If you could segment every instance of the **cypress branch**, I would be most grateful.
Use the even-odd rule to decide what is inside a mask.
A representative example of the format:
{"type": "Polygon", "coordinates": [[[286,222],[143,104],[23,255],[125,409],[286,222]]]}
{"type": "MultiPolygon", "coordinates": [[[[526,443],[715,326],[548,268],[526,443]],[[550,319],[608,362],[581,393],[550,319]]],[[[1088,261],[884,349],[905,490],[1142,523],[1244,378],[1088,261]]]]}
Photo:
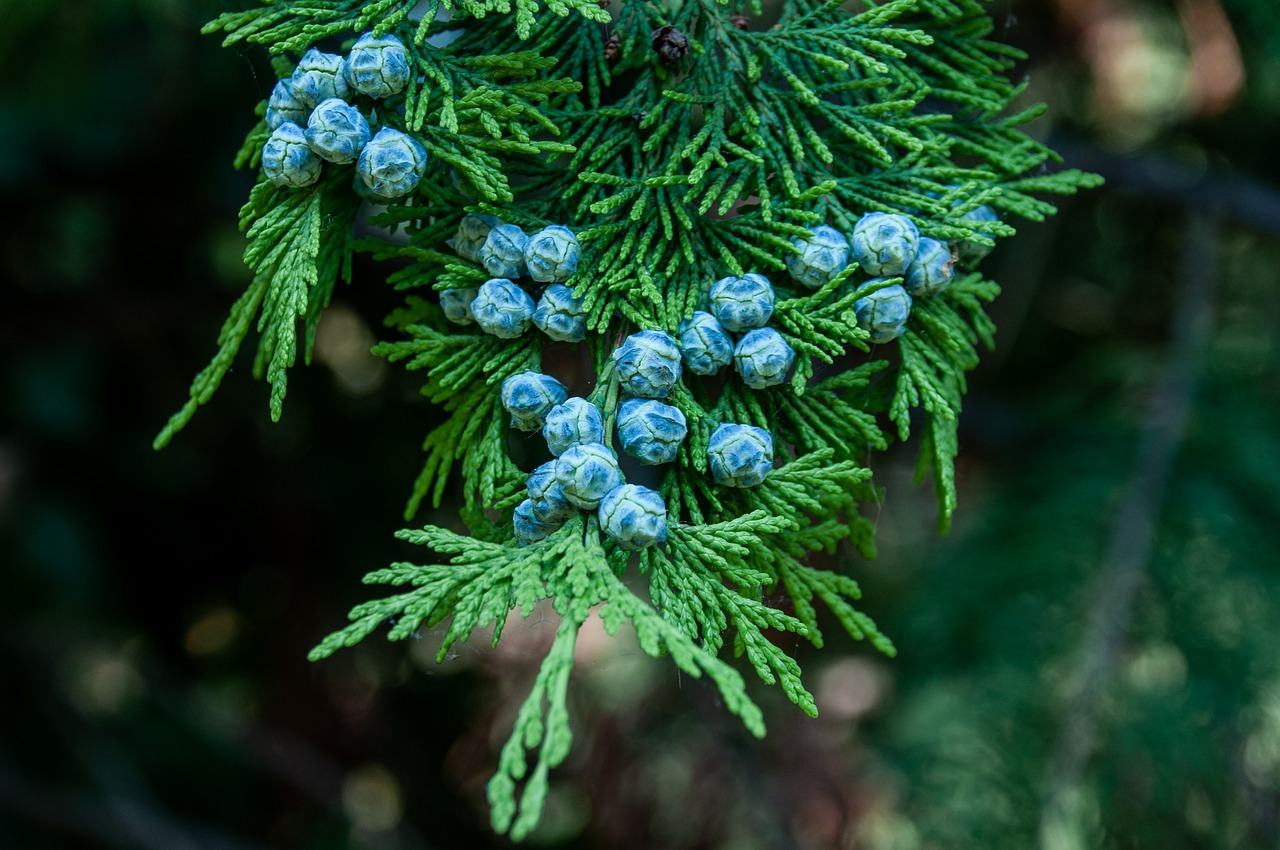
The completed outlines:
{"type": "MultiPolygon", "coordinates": [[[[712,681],[752,734],[764,735],[764,721],[737,669],[719,657],[728,641],[763,682],[776,685],[807,714],[818,710],[794,659],[769,638],[777,630],[823,645],[823,617],[890,656],[895,646],[857,605],[862,591],[850,574],[809,563],[814,556],[874,557],[874,525],[858,508],[882,498],[864,463],[893,438],[918,440],[918,479],[933,483],[944,532],[957,503],[954,469],[966,376],[995,337],[985,309],[999,289],[973,268],[986,249],[1015,234],[1015,219],[1038,221],[1055,212],[1049,196],[1097,186],[1096,176],[1052,167],[1057,154],[1022,130],[1041,108],[1010,110],[1023,88],[1005,76],[1021,53],[991,40],[992,22],[978,0],[890,0],[849,15],[838,0],[793,0],[771,30],[745,29],[721,2],[623,3],[615,20],[593,0],[436,0],[419,7],[410,0],[267,0],[248,10],[223,14],[204,28],[229,44],[263,44],[282,77],[294,71],[289,55],[366,33],[400,39],[408,72],[402,90],[381,101],[357,91],[351,102],[380,129],[403,133],[427,160],[413,189],[380,202],[359,242],[351,236],[360,203],[351,172],[329,163],[316,187],[291,191],[261,180],[240,214],[254,276],[218,336],[219,351],[155,443],[163,446],[213,394],[255,321],[261,336],[254,371],[271,385],[270,413],[278,419],[298,345],[309,360],[316,324],[359,248],[388,267],[388,338],[374,352],[423,376],[422,392],[445,416],[423,441],[425,458],[404,515],[411,518],[424,500],[439,508],[455,470],[462,480],[464,534],[430,526],[399,535],[435,554],[425,566],[399,562],[365,578],[398,591],[352,609],[349,624],[320,642],[310,656],[321,659],[385,626],[393,641],[448,621],[441,654],[491,623],[496,644],[509,614],[549,599],[561,621],[487,787],[493,826],[519,840],[536,828],[553,770],[565,761],[572,739],[567,700],[576,635],[595,608],[611,634],[630,622],[644,651],[712,681]],[[653,498],[665,511],[665,541],[626,538],[603,507],[515,539],[533,504],[527,476],[506,450],[513,414],[503,407],[502,382],[526,372],[592,373],[569,388],[601,413],[604,444],[615,447],[627,368],[612,356],[637,331],[679,333],[721,278],[763,274],[774,290],[767,323],[795,365],[776,381],[750,379],[740,361],[725,379],[685,375],[658,394],[686,423],[656,492],[636,497],[634,524],[650,521],[653,498]],[[545,349],[540,329],[507,338],[450,322],[470,320],[482,299],[465,293],[508,278],[520,298],[550,297],[516,246],[462,245],[460,227],[497,227],[496,219],[531,232],[565,225],[577,239],[576,267],[552,275],[580,301],[585,340],[545,349]],[[847,238],[872,212],[901,216],[960,266],[949,280],[929,282],[870,253],[836,257],[818,280],[806,279],[810,243],[825,226],[847,238]],[[725,425],[768,432],[774,466],[758,442],[764,481],[733,479],[711,455],[725,425]],[[915,289],[902,325],[876,327],[867,306],[905,295],[915,289]],[[645,577],[646,599],[622,580],[633,565],[645,577]],[[780,593],[793,611],[773,607],[766,593],[780,593]]],[[[236,159],[237,167],[259,168],[270,133],[265,102],[236,159]]]]}

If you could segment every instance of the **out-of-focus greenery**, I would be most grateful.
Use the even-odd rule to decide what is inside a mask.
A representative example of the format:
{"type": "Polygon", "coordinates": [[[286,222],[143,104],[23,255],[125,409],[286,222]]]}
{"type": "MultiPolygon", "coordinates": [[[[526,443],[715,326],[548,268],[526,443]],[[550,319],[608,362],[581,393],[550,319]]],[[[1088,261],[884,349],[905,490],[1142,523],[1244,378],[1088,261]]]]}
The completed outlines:
{"type": "MultiPolygon", "coordinates": [[[[950,537],[935,537],[930,492],[911,487],[908,450],[876,472],[886,489],[877,562],[849,562],[901,654],[889,662],[851,645],[799,651],[823,716],[813,722],[760,688],[771,735],[761,744],[744,736],[708,689],[616,640],[585,641],[574,697],[580,744],[556,780],[539,846],[634,848],[1031,848],[1275,848],[1280,842],[1280,216],[1280,9],[1272,0],[1052,2],[1013,2],[1002,36],[1028,48],[1032,97],[1052,104],[1042,131],[1110,184],[1001,246],[988,262],[1006,292],[997,303],[998,349],[977,372],[962,426],[960,513],[950,537]],[[1148,402],[1172,358],[1190,220],[1210,215],[1217,244],[1210,343],[1195,363],[1191,413],[1161,491],[1153,545],[1097,699],[1072,695],[1111,542],[1152,414],[1148,402]],[[1073,713],[1085,710],[1096,724],[1067,820],[1046,819],[1046,796],[1073,713]],[[1223,101],[1195,95],[1229,84],[1236,55],[1241,76],[1223,101]],[[1219,8],[1231,39],[1209,40],[1219,8]]],[[[250,183],[228,163],[272,78],[264,56],[220,50],[195,32],[222,5],[212,0],[84,0],[52,4],[0,1],[0,189],[8,212],[0,246],[0,675],[5,685],[0,761],[0,847],[498,847],[485,826],[481,785],[554,624],[550,611],[509,627],[501,651],[474,642],[437,668],[431,633],[407,647],[371,645],[316,666],[304,654],[362,594],[351,578],[406,554],[391,537],[430,406],[369,355],[381,288],[346,288],[318,343],[319,366],[297,373],[284,421],[271,426],[244,363],[194,425],[159,456],[149,447],[244,278],[234,214],[250,183]]]]}

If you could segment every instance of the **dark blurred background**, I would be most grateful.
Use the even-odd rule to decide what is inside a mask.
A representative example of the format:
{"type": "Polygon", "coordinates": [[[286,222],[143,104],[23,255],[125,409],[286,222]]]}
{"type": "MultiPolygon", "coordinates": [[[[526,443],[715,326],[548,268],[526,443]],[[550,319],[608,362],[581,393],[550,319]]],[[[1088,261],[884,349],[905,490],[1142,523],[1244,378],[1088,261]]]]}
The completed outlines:
{"type": "MultiPolygon", "coordinates": [[[[873,614],[902,650],[896,661],[837,638],[822,652],[795,646],[823,716],[811,721],[757,682],[771,732],[762,744],[748,739],[705,685],[641,654],[628,638],[586,634],[572,696],[577,738],[532,845],[574,848],[949,848],[1280,848],[1280,159],[1280,5],[1273,0],[1029,0],[993,6],[1001,37],[1029,51],[1027,99],[1052,105],[1035,129],[1075,166],[1104,173],[1107,187],[1063,202],[1057,219],[1024,226],[986,262],[1006,293],[995,305],[1000,343],[974,376],[962,426],[960,513],[949,537],[936,536],[931,492],[911,486],[912,445],[873,460],[887,496],[877,511],[882,554],[870,564],[845,553],[873,614]]],[[[366,354],[395,295],[376,283],[385,270],[363,261],[321,328],[316,366],[293,371],[284,420],[273,426],[246,356],[187,430],[159,455],[149,445],[209,356],[226,310],[246,282],[235,215],[251,180],[228,163],[275,79],[261,50],[221,48],[197,29],[220,9],[218,0],[0,0],[0,283],[0,848],[434,848],[506,846],[487,830],[482,787],[554,625],[540,615],[511,625],[498,651],[477,639],[437,667],[432,634],[395,646],[376,640],[316,665],[304,653],[371,592],[359,577],[393,560],[425,557],[393,540],[434,411],[416,395],[416,380],[366,354]]]]}

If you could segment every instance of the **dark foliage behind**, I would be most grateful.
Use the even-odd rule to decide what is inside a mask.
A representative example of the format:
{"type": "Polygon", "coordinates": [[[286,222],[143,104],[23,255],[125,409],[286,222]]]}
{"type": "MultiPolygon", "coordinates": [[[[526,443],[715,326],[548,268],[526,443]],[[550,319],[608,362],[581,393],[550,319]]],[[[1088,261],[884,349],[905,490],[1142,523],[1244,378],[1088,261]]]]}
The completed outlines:
{"type": "MultiPolygon", "coordinates": [[[[908,451],[879,458],[881,558],[847,565],[863,581],[868,607],[902,650],[893,662],[852,644],[800,651],[823,715],[812,722],[761,688],[771,732],[763,745],[747,738],[705,688],[617,640],[584,640],[575,753],[560,774],[537,844],[588,848],[1274,848],[1280,845],[1280,303],[1280,165],[1280,12],[1270,0],[1060,0],[996,8],[1003,35],[1031,52],[1029,95],[1054,107],[1043,129],[1074,165],[1104,172],[1109,187],[1067,203],[1052,223],[1025,227],[987,261],[1006,293],[996,306],[1000,345],[975,376],[962,433],[960,516],[949,538],[935,537],[930,493],[912,488],[908,451]]],[[[0,848],[494,847],[481,802],[496,743],[553,627],[539,615],[510,629],[498,651],[474,642],[443,666],[434,665],[431,633],[404,645],[369,644],[316,666],[303,656],[366,592],[357,577],[392,560],[420,557],[392,540],[432,413],[410,378],[366,355],[391,295],[377,284],[346,288],[322,330],[316,365],[294,373],[283,422],[268,423],[265,390],[242,363],[189,428],[159,455],[149,443],[210,353],[225,310],[245,281],[234,215],[251,182],[228,162],[272,78],[264,55],[220,48],[196,34],[216,0],[0,0],[0,286],[0,719],[0,848]]],[[[356,281],[374,282],[385,271],[366,262],[356,281]]]]}

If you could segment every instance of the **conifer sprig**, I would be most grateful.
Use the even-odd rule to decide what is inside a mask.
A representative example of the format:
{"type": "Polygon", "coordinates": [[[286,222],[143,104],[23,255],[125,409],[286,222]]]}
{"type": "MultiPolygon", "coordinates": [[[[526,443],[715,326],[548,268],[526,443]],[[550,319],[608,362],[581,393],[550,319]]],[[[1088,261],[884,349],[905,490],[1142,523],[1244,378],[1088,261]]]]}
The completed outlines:
{"type": "MultiPolygon", "coordinates": [[[[410,188],[380,196],[365,239],[352,239],[364,176],[331,168],[313,188],[292,190],[261,180],[242,213],[254,278],[219,334],[219,352],[156,442],[162,446],[213,393],[255,321],[262,336],[254,368],[272,386],[270,410],[278,418],[301,327],[303,356],[339,278],[349,280],[353,250],[387,263],[389,289],[403,293],[374,352],[423,376],[422,393],[445,417],[423,440],[424,464],[407,503],[406,520],[426,501],[439,508],[456,470],[462,481],[464,534],[430,526],[398,535],[434,553],[425,565],[398,563],[365,578],[400,590],[352,609],[349,625],[319,643],[311,658],[323,658],[387,626],[391,640],[443,626],[441,656],[488,626],[495,646],[508,619],[550,604],[560,620],[487,789],[494,828],[520,840],[538,825],[551,771],[566,760],[572,740],[567,698],[577,632],[596,611],[611,634],[629,622],[645,652],[712,681],[752,734],[764,735],[763,718],[738,670],[720,657],[727,645],[809,715],[818,710],[778,632],[821,646],[831,623],[891,656],[895,647],[861,608],[859,584],[830,558],[875,556],[870,506],[881,498],[866,463],[894,438],[918,440],[920,478],[932,477],[944,531],[956,506],[954,467],[966,377],[995,333],[984,308],[1000,290],[973,268],[985,251],[1016,232],[1011,219],[1041,220],[1055,209],[1045,197],[1097,185],[1094,175],[1049,168],[1056,154],[1022,130],[1040,108],[1010,109],[1024,88],[1006,77],[1021,53],[993,39],[993,24],[978,0],[889,0],[850,15],[839,0],[792,0],[774,27],[759,26],[760,4],[624,2],[614,16],[591,0],[268,0],[248,10],[223,14],[204,30],[266,47],[285,77],[302,51],[326,44],[344,49],[361,33],[404,49],[404,70],[394,94],[350,97],[421,168],[410,188]],[[560,390],[601,417],[593,452],[602,476],[621,445],[626,393],[654,393],[659,426],[644,439],[672,441],[651,489],[631,486],[626,512],[535,502],[533,480],[506,449],[512,426],[535,432],[544,422],[503,394],[510,381],[554,405],[560,390]],[[647,333],[655,352],[680,336],[720,279],[756,277],[767,286],[768,313],[734,331],[731,374],[705,380],[689,371],[658,388],[613,359],[625,342],[647,333]],[[520,283],[536,259],[556,268],[558,309],[573,309],[583,331],[547,349],[531,303],[552,289],[520,283]],[[889,215],[913,257],[929,241],[935,266],[897,265],[849,236],[880,212],[889,215]],[[573,252],[531,259],[525,239],[536,230],[552,234],[543,250],[573,252]],[[727,433],[743,452],[711,457],[727,433]],[[902,320],[875,316],[874,305],[892,301],[902,320]],[[571,388],[545,377],[590,371],[571,388]]],[[[289,97],[261,105],[236,164],[258,168],[289,97]]],[[[560,487],[560,460],[548,466],[560,487]]]]}
{"type": "Polygon", "coordinates": [[[243,257],[254,274],[247,292],[234,304],[218,338],[219,351],[207,367],[193,379],[189,399],[153,441],[156,448],[164,447],[212,396],[226,374],[256,318],[260,341],[253,367],[254,377],[265,378],[271,387],[269,408],[274,422],[280,419],[287,387],[287,371],[297,357],[297,322],[304,321],[303,358],[309,363],[316,325],[331,297],[338,278],[350,282],[352,226],[359,204],[343,187],[331,179],[307,192],[285,192],[265,181],[258,183],[241,212],[241,224],[250,241],[243,257]]]}

